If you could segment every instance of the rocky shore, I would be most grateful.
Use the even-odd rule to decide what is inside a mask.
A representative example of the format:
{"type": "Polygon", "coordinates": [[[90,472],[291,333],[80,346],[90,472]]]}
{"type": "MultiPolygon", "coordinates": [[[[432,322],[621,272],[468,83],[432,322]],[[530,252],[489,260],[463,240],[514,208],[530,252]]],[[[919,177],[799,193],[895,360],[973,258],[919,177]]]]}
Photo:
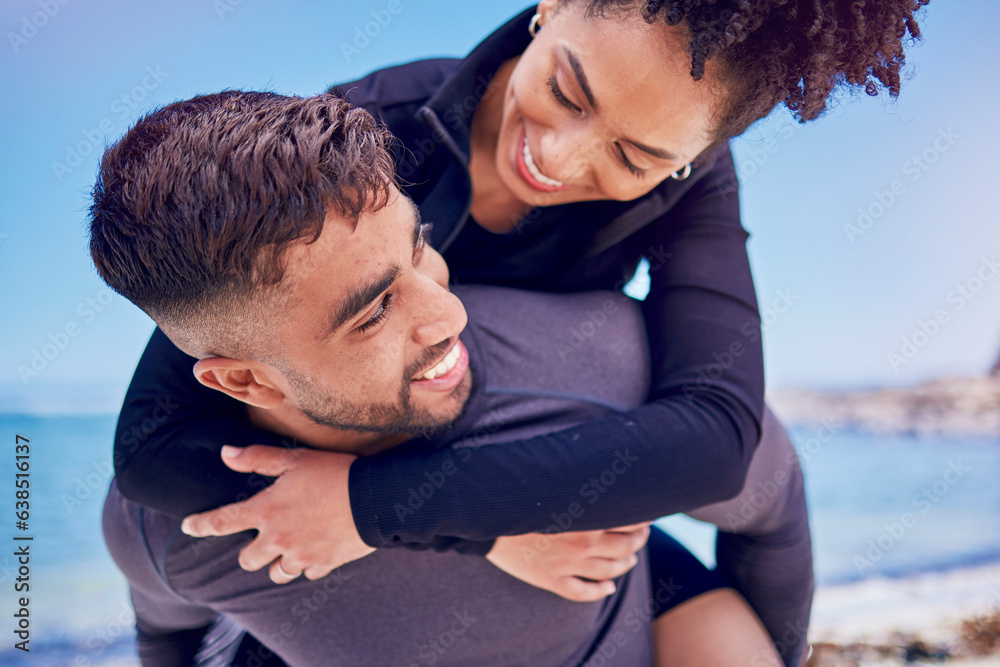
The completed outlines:
{"type": "Polygon", "coordinates": [[[1000,437],[1000,374],[987,376],[964,378],[960,377],[939,379],[910,388],[894,388],[855,393],[829,393],[807,390],[785,390],[769,394],[767,401],[774,411],[786,424],[811,426],[832,419],[848,428],[883,434],[941,435],[961,437],[1000,437]]]}
{"type": "Polygon", "coordinates": [[[873,579],[837,586],[819,588],[815,598],[810,640],[814,652],[806,667],[881,667],[911,665],[953,664],[968,667],[1000,664],[1000,564],[938,573],[925,573],[902,579],[873,579]]]}

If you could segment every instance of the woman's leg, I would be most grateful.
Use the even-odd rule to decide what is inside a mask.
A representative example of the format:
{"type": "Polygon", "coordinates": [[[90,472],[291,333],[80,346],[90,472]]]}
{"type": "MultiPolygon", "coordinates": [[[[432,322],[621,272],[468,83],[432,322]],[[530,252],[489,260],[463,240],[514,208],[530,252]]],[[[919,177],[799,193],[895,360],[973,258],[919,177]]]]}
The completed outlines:
{"type": "Polygon", "coordinates": [[[659,666],[682,665],[766,667],[775,667],[781,664],[765,629],[756,615],[743,599],[718,572],[710,570],[678,542],[654,525],[648,541],[650,577],[654,607],[653,631],[655,664],[659,666]]]}
{"type": "Polygon", "coordinates": [[[735,666],[756,667],[779,667],[782,663],[760,620],[739,593],[730,588],[713,589],[690,599],[654,620],[654,664],[658,667],[731,667],[735,666]]]}
{"type": "Polygon", "coordinates": [[[694,518],[716,524],[719,528],[716,550],[717,569],[752,606],[763,622],[788,667],[800,666],[808,648],[807,633],[814,585],[811,539],[800,462],[785,430],[770,410],[766,409],[762,427],[761,441],[751,463],[746,482],[740,495],[730,500],[688,513],[694,518]]]}

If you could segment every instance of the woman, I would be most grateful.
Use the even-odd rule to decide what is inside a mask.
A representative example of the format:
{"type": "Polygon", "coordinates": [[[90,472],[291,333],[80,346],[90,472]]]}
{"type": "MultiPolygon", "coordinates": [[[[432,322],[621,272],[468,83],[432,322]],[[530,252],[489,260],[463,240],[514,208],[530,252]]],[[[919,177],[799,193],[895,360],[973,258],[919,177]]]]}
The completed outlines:
{"type": "MultiPolygon", "coordinates": [[[[618,450],[626,449],[643,461],[627,484],[609,485],[573,530],[586,530],[643,521],[727,499],[741,491],[762,432],[763,386],[759,323],[738,208],[735,171],[725,142],[782,102],[806,121],[820,115],[833,88],[840,83],[898,94],[903,37],[920,35],[912,14],[927,0],[870,3],[827,0],[759,2],[547,0],[504,25],[463,60],[426,61],[384,70],[339,89],[381,118],[399,139],[398,169],[425,220],[433,222],[432,244],[444,254],[455,280],[559,291],[621,288],[643,256],[651,262],[651,289],[644,306],[653,360],[653,388],[649,404],[626,415],[477,453],[406,525],[384,520],[428,470],[427,457],[392,452],[353,462],[350,469],[351,509],[365,544],[376,547],[419,543],[483,553],[497,536],[542,531],[552,523],[552,513],[580,494],[579,480],[600,475],[618,450]],[[464,510],[482,505],[480,498],[504,505],[502,517],[464,510]],[[436,530],[444,525],[467,542],[437,538],[436,530]],[[505,465],[513,453],[531,473],[505,465]]],[[[189,360],[175,350],[163,349],[163,377],[136,377],[120,421],[116,469],[122,493],[146,505],[183,514],[240,498],[244,477],[231,474],[229,484],[193,489],[186,500],[151,484],[150,467],[187,469],[211,458],[220,446],[218,416],[199,413],[189,360]],[[185,427],[135,432],[167,388],[180,405],[169,417],[185,427]],[[193,446],[182,453],[164,448],[178,437],[193,446]]],[[[754,605],[790,665],[801,660],[812,585],[804,507],[800,497],[769,546],[744,534],[754,526],[722,525],[718,547],[720,567],[754,605]],[[746,580],[741,563],[769,560],[771,579],[746,580]],[[782,576],[793,592],[778,596],[782,576]],[[789,639],[785,623],[804,629],[789,639]],[[796,547],[782,557],[773,547],[796,547]]],[[[274,436],[242,425],[243,443],[279,444],[274,436]]],[[[454,454],[442,449],[435,467],[454,454]]]]}

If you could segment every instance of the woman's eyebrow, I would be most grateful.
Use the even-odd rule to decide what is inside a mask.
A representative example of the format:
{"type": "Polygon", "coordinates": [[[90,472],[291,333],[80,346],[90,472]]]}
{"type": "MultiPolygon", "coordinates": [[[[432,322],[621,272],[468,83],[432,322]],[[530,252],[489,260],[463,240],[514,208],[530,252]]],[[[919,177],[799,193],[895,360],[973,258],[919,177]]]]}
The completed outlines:
{"type": "MultiPolygon", "coordinates": [[[[577,56],[567,46],[563,46],[563,50],[578,83],[589,104],[594,111],[598,111],[598,107],[581,62],[577,56]]],[[[652,147],[631,139],[623,138],[622,140],[655,157],[664,160],[674,162],[680,160],[672,152],[664,149],[652,147]]]]}
{"type": "Polygon", "coordinates": [[[589,85],[586,74],[577,56],[565,45],[563,49],[569,63],[578,83],[590,106],[597,112],[598,108],[592,90],[589,85]]]}
{"type": "Polygon", "coordinates": [[[658,158],[669,161],[679,161],[679,158],[671,152],[664,149],[657,148],[648,146],[633,140],[626,138],[622,140],[651,155],[658,158]]]}

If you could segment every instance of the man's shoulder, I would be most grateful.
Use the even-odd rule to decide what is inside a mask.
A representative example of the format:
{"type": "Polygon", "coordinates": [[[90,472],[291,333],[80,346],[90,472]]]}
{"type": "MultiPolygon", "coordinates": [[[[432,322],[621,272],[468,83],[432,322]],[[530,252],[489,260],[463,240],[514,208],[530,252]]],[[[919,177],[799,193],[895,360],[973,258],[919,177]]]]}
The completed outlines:
{"type": "Polygon", "coordinates": [[[506,432],[514,421],[541,425],[550,422],[559,428],[604,414],[634,409],[643,403],[649,389],[650,363],[644,320],[638,303],[623,294],[607,291],[560,294],[528,291],[494,286],[462,286],[455,290],[465,305],[469,318],[469,327],[480,358],[482,389],[487,399],[482,419],[502,422],[506,432]]]}

